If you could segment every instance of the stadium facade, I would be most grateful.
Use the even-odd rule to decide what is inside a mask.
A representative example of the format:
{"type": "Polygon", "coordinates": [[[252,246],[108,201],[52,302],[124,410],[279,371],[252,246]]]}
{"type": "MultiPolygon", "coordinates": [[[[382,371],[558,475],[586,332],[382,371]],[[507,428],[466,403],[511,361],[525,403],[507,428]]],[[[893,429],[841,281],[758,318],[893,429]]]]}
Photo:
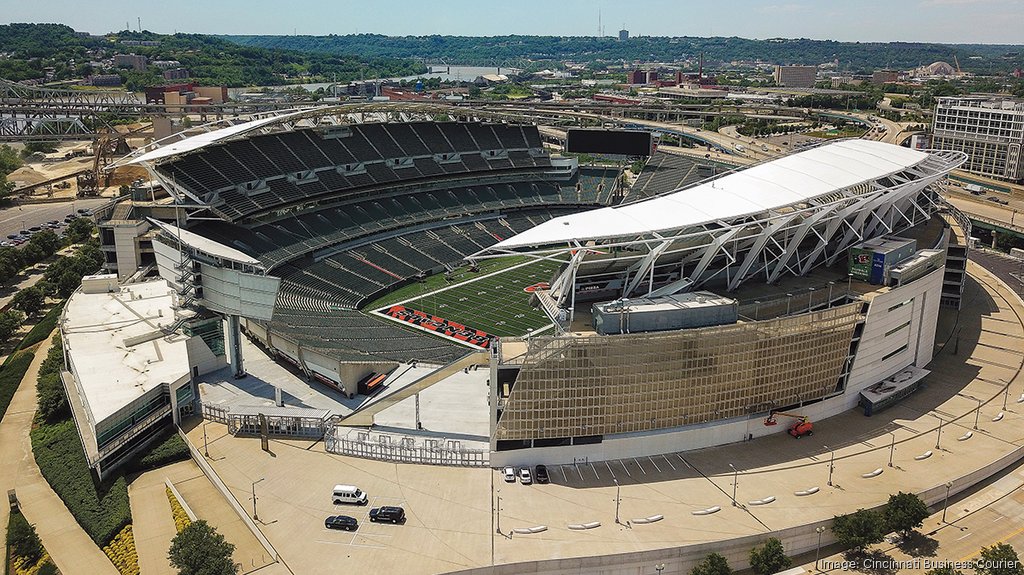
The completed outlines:
{"type": "Polygon", "coordinates": [[[305,374],[311,386],[326,385],[352,397],[367,374],[387,373],[402,364],[452,365],[489,351],[490,432],[492,465],[597,459],[668,452],[732,442],[784,429],[760,424],[771,412],[794,407],[813,419],[835,415],[863,400],[863,391],[897,376],[904,387],[926,375],[940,302],[956,304],[961,288],[948,290],[947,247],[957,240],[941,217],[937,184],[965,158],[960,152],[924,153],[873,142],[852,141],[830,144],[681,189],[622,201],[619,172],[549,155],[535,126],[463,109],[376,105],[281,114],[165,143],[125,160],[145,167],[172,197],[166,201],[127,201],[111,207],[98,217],[136,235],[131,243],[111,231],[103,237],[110,270],[127,279],[155,264],[180,305],[237,318],[239,327],[273,355],[305,374]],[[430,275],[448,273],[459,266],[510,255],[556,262],[558,270],[534,296],[554,326],[545,334],[478,341],[463,332],[443,338],[432,332],[361,311],[369,302],[430,275]],[[868,240],[899,235],[913,237],[922,250],[884,268],[880,283],[854,282],[846,267],[851,249],[868,240]],[[686,321],[647,332],[640,317],[651,309],[670,309],[686,321]],[[604,304],[604,336],[590,322],[590,302],[604,304]],[[710,314],[707,301],[720,302],[734,311],[710,314]],[[801,300],[780,290],[799,285],[801,300]]]}

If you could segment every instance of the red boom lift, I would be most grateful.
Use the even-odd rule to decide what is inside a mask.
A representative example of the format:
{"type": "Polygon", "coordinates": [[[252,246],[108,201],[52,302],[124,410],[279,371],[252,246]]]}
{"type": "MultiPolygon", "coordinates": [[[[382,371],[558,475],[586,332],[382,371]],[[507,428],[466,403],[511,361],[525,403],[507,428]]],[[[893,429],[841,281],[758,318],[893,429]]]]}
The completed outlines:
{"type": "Polygon", "coordinates": [[[783,416],[792,418],[797,420],[788,428],[788,433],[793,437],[798,439],[805,435],[809,436],[813,435],[813,424],[807,416],[783,412],[771,412],[764,423],[766,426],[777,425],[776,416],[783,416]]]}

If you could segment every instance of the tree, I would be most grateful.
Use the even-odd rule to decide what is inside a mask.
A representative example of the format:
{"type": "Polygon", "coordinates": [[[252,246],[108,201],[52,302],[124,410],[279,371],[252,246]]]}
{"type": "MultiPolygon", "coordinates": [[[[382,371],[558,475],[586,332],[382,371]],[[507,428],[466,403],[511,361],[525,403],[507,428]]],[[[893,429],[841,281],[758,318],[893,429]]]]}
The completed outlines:
{"type": "Polygon", "coordinates": [[[727,562],[724,556],[717,553],[711,553],[698,563],[692,570],[690,575],[731,575],[732,571],[727,562]]]}
{"type": "Polygon", "coordinates": [[[982,547],[979,558],[975,563],[975,571],[977,575],[1023,575],[1024,571],[1019,558],[1012,546],[1004,543],[1000,543],[989,547],[982,547]]]}
{"type": "Polygon", "coordinates": [[[22,163],[18,153],[10,146],[5,144],[0,147],[0,175],[6,176],[21,167],[22,163]]]}
{"type": "Polygon", "coordinates": [[[174,537],[168,555],[171,565],[177,568],[179,575],[233,575],[238,572],[232,560],[234,545],[225,541],[224,537],[203,520],[197,520],[186,527],[174,537]]]}
{"type": "Polygon", "coordinates": [[[905,537],[915,529],[922,526],[923,522],[929,515],[927,507],[923,501],[914,493],[899,492],[898,494],[891,495],[884,512],[885,524],[889,530],[899,532],[905,537]]]}
{"type": "Polygon", "coordinates": [[[66,229],[65,235],[70,243],[79,243],[89,238],[92,234],[95,226],[92,221],[86,218],[78,217],[70,222],[66,229]]]}
{"type": "Polygon", "coordinates": [[[41,310],[45,303],[45,293],[38,287],[32,286],[23,289],[16,293],[11,300],[11,304],[16,308],[21,310],[30,316],[41,310]]]}
{"type": "Polygon", "coordinates": [[[64,387],[57,373],[41,374],[37,380],[37,396],[38,402],[36,416],[39,421],[54,423],[71,416],[64,387]]]}
{"type": "Polygon", "coordinates": [[[59,251],[61,243],[59,237],[51,230],[44,230],[32,236],[29,241],[29,245],[34,245],[39,247],[43,254],[48,257],[59,251]]]}
{"type": "Polygon", "coordinates": [[[784,549],[780,540],[773,537],[767,540],[762,547],[754,547],[750,553],[750,565],[754,572],[760,575],[771,575],[790,568],[792,564],[791,560],[786,555],[784,549]]]}
{"type": "Polygon", "coordinates": [[[862,550],[868,546],[882,541],[884,536],[883,525],[883,517],[875,511],[860,509],[853,513],[835,517],[831,530],[841,544],[856,550],[862,550]]]}
{"type": "Polygon", "coordinates": [[[0,313],[0,343],[4,343],[8,341],[13,334],[18,330],[25,318],[24,314],[16,310],[9,310],[0,313]]]}

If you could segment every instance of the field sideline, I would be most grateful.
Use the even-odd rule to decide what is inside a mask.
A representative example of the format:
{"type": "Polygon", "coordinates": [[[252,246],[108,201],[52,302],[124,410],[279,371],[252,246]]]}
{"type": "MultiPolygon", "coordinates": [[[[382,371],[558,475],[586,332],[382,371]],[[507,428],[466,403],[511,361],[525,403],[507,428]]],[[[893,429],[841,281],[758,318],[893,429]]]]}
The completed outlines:
{"type": "Polygon", "coordinates": [[[471,275],[472,279],[453,285],[445,283],[442,273],[427,280],[439,278],[440,282],[410,285],[411,290],[403,290],[406,300],[393,297],[383,298],[374,303],[375,311],[382,312],[392,305],[398,304],[501,337],[524,336],[529,330],[538,331],[551,325],[543,311],[529,306],[531,295],[523,289],[539,282],[548,282],[558,267],[558,263],[544,260],[532,262],[516,258],[512,265],[494,266],[499,269],[488,275],[482,270],[471,275]],[[440,289],[427,290],[435,285],[440,289]]]}

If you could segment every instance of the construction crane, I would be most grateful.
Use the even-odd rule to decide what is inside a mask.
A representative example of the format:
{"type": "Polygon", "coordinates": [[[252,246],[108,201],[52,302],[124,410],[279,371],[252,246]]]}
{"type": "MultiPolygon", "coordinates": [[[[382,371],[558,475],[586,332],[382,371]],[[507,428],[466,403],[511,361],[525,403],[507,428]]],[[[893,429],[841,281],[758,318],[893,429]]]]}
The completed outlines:
{"type": "Polygon", "coordinates": [[[776,416],[784,416],[797,420],[789,427],[788,432],[791,436],[798,439],[805,435],[809,436],[813,435],[813,425],[808,416],[784,412],[775,411],[770,413],[767,419],[765,420],[764,425],[768,426],[777,425],[776,416]]]}

